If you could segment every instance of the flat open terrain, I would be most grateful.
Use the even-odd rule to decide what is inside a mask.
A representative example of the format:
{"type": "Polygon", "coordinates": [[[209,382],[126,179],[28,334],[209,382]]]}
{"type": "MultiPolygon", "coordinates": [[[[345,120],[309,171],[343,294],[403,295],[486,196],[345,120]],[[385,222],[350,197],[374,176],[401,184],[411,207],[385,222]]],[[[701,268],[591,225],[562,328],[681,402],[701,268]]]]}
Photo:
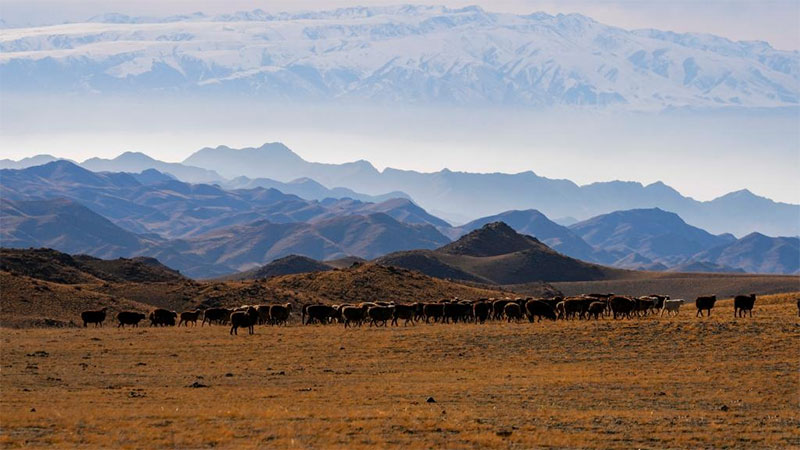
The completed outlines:
{"type": "Polygon", "coordinates": [[[798,317],[793,294],[758,299],[753,319],[733,319],[731,301],[719,301],[711,318],[696,318],[690,304],[677,318],[655,317],[618,321],[419,325],[411,327],[344,329],[338,326],[256,327],[256,335],[229,336],[227,327],[140,329],[2,329],[0,440],[3,446],[44,445],[107,447],[256,447],[511,447],[666,448],[685,447],[800,448],[798,317]]]}
{"type": "MultiPolygon", "coordinates": [[[[792,275],[728,274],[700,273],[638,272],[632,272],[631,278],[591,281],[561,282],[552,283],[553,287],[559,290],[565,295],[576,295],[589,292],[611,292],[637,296],[661,293],[669,295],[673,298],[683,298],[691,302],[698,296],[715,294],[720,298],[742,294],[773,294],[800,290],[800,277],[792,275]]],[[[507,288],[520,292],[525,292],[524,287],[508,286],[507,288]]]]}

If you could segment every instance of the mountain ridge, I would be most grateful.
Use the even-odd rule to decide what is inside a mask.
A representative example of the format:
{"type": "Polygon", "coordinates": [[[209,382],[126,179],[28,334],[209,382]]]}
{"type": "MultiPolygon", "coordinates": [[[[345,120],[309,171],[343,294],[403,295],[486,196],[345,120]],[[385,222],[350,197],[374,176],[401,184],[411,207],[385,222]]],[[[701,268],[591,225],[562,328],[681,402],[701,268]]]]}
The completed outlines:
{"type": "Polygon", "coordinates": [[[218,16],[193,15],[146,19],[113,14],[84,23],[5,29],[7,38],[0,40],[0,72],[5,90],[56,89],[66,92],[135,92],[155,94],[167,90],[193,93],[254,96],[259,98],[374,103],[484,105],[620,109],[654,111],[682,108],[795,107],[800,100],[797,83],[800,78],[800,53],[777,50],[762,42],[737,42],[715,35],[649,30],[631,30],[605,25],[581,14],[517,14],[489,12],[483,9],[408,5],[397,7],[372,7],[271,14],[259,10],[218,16]],[[105,44],[102,52],[91,45],[99,42],[105,44]],[[416,91],[407,86],[429,86],[416,91]]]}
{"type": "Polygon", "coordinates": [[[246,169],[245,176],[258,174],[277,179],[291,179],[309,177],[325,185],[346,186],[357,191],[371,194],[382,192],[400,191],[406,193],[425,209],[467,215],[474,219],[513,210],[537,209],[549,217],[572,217],[583,220],[613,211],[657,207],[673,212],[694,225],[718,234],[728,232],[742,236],[755,230],[770,235],[798,235],[797,218],[800,214],[800,205],[777,202],[742,190],[707,201],[697,201],[658,181],[647,185],[634,181],[596,182],[581,186],[569,180],[541,177],[531,170],[514,174],[457,172],[446,169],[428,173],[389,168],[379,171],[369,164],[363,167],[347,163],[340,165],[308,162],[295,154],[288,166],[269,158],[276,147],[281,153],[292,152],[287,147],[274,143],[256,148],[247,148],[248,155],[255,153],[259,158],[248,158],[248,167],[237,166],[226,169],[228,160],[241,161],[235,149],[226,148],[224,152],[211,157],[212,149],[205,149],[206,159],[201,161],[190,156],[183,162],[201,166],[215,167],[224,174],[246,169]]]}
{"type": "Polygon", "coordinates": [[[418,270],[431,276],[446,277],[468,281],[487,282],[499,285],[517,285],[545,281],[554,282],[558,281],[599,280],[626,276],[629,272],[580,261],[561,254],[551,249],[533,237],[520,234],[503,222],[492,222],[463,236],[458,240],[434,250],[398,252],[388,254],[375,260],[379,264],[402,267],[413,270],[418,270]]]}
{"type": "MultiPolygon", "coordinates": [[[[295,252],[319,259],[358,257],[370,259],[401,250],[434,249],[492,222],[505,221],[515,230],[538,238],[530,248],[545,244],[563,254],[586,262],[640,270],[664,270],[673,269],[793,273],[797,265],[792,258],[793,241],[765,236],[757,247],[727,234],[714,235],[685,223],[679,215],[656,208],[615,211],[563,228],[538,210],[514,210],[482,218],[461,227],[453,227],[407,198],[395,198],[377,204],[347,198],[310,201],[269,188],[227,190],[217,185],[188,184],[150,168],[140,174],[90,171],[63,159],[27,169],[5,169],[0,172],[0,191],[3,197],[3,239],[10,246],[47,246],[105,257],[145,255],[156,251],[157,256],[191,275],[214,276],[255,266],[295,252]],[[268,230],[279,238],[266,242],[260,235],[268,230]],[[82,226],[58,226],[58,221],[76,222],[82,226]],[[260,251],[248,250],[255,241],[260,251]],[[750,250],[735,250],[737,245],[750,250]],[[248,243],[239,239],[248,235],[248,243]],[[716,248],[716,253],[703,254],[716,248]]],[[[483,275],[466,276],[464,270],[449,268],[441,257],[436,263],[425,252],[408,257],[437,271],[477,282],[487,282],[483,275]]],[[[727,198],[728,203],[742,197],[751,202],[756,197],[747,191],[737,191],[727,198]]]]}

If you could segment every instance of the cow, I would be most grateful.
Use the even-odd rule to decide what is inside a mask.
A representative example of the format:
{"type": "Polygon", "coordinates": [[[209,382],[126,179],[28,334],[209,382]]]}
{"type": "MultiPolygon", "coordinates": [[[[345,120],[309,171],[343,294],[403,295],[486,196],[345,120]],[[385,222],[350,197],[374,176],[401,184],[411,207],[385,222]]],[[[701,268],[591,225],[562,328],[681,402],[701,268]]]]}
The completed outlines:
{"type": "Polygon", "coordinates": [[[414,305],[397,304],[394,307],[392,322],[391,323],[393,326],[398,325],[398,319],[405,319],[404,326],[406,326],[410,323],[414,324],[416,310],[414,305]]]}
{"type": "Polygon", "coordinates": [[[595,301],[589,304],[587,319],[591,319],[592,315],[597,321],[604,312],[606,308],[606,303],[603,301],[595,301]]]}
{"type": "Polygon", "coordinates": [[[187,327],[189,322],[192,322],[194,327],[201,313],[198,309],[193,311],[185,311],[180,314],[180,319],[178,325],[179,327],[182,324],[187,327]]]}
{"type": "Polygon", "coordinates": [[[528,300],[525,305],[525,311],[530,322],[533,322],[536,317],[540,322],[543,317],[555,321],[557,318],[553,308],[546,302],[541,300],[528,300]]]}
{"type": "Polygon", "coordinates": [[[284,325],[288,324],[288,320],[291,314],[292,306],[289,302],[285,304],[278,304],[270,305],[269,314],[269,320],[271,324],[276,325],[284,325]]]}
{"type": "Polygon", "coordinates": [[[81,314],[81,318],[83,322],[83,326],[87,327],[89,323],[94,323],[96,327],[101,327],[106,317],[107,308],[101,308],[103,309],[92,311],[83,311],[81,314]]]}
{"type": "Polygon", "coordinates": [[[631,318],[631,313],[635,311],[636,305],[635,301],[629,298],[620,296],[615,296],[610,299],[610,304],[612,311],[614,320],[615,318],[616,320],[618,316],[622,318],[631,318]]]}
{"type": "Polygon", "coordinates": [[[341,313],[344,321],[344,327],[347,328],[352,323],[356,323],[359,327],[362,325],[364,317],[364,311],[362,308],[355,306],[346,306],[341,309],[341,313]]]}
{"type": "Polygon", "coordinates": [[[671,316],[673,312],[677,315],[679,314],[680,308],[686,301],[682,299],[676,299],[672,300],[668,299],[665,299],[662,306],[660,315],[663,316],[664,312],[667,312],[668,316],[671,316]]]}
{"type": "Polygon", "coordinates": [[[201,326],[204,326],[207,322],[210,326],[214,322],[222,325],[226,324],[229,319],[230,315],[232,311],[226,308],[209,308],[204,311],[201,326]]]}
{"type": "Polygon", "coordinates": [[[734,317],[744,317],[746,312],[749,312],[751,318],[752,316],[752,312],[756,299],[756,294],[750,294],[749,296],[745,295],[739,295],[735,296],[734,301],[734,317]]]}
{"type": "Polygon", "coordinates": [[[164,309],[160,308],[155,310],[150,313],[149,318],[151,322],[151,326],[176,326],[177,313],[175,311],[171,311],[164,309]]]}
{"type": "Polygon", "coordinates": [[[373,306],[368,309],[367,312],[368,317],[371,319],[370,326],[380,326],[379,323],[383,323],[383,326],[388,326],[388,321],[393,317],[395,306],[373,306]]]}
{"type": "Polygon", "coordinates": [[[522,317],[522,310],[517,302],[509,302],[504,306],[504,310],[503,312],[508,322],[515,321],[519,321],[522,317]]]}
{"type": "Polygon", "coordinates": [[[238,310],[233,312],[230,317],[231,327],[229,334],[234,335],[238,335],[238,328],[248,328],[248,334],[254,334],[254,325],[258,322],[259,316],[257,309],[250,305],[246,310],[238,310]]]}
{"type": "Polygon", "coordinates": [[[123,329],[125,325],[130,325],[134,327],[138,327],[138,323],[146,318],[145,314],[129,311],[123,311],[117,314],[117,319],[119,323],[117,328],[123,327],[123,329]]]}
{"type": "Polygon", "coordinates": [[[696,317],[703,317],[702,310],[707,310],[709,317],[717,299],[715,294],[711,296],[703,296],[697,297],[695,303],[697,310],[696,317]]]}

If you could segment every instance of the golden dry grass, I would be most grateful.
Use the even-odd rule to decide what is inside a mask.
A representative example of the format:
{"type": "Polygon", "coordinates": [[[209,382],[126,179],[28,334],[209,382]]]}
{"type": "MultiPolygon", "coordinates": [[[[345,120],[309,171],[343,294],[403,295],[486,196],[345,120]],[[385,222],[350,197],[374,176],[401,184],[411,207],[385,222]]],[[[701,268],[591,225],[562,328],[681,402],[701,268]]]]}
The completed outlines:
{"type": "Polygon", "coordinates": [[[793,294],[758,299],[754,319],[734,319],[730,301],[719,301],[711,318],[697,319],[690,307],[673,319],[653,317],[622,321],[465,324],[343,330],[342,326],[257,327],[255,336],[229,336],[227,328],[163,329],[2,329],[0,441],[4,447],[39,445],[137,448],[163,446],[186,447],[422,447],[679,448],[784,448],[800,446],[798,356],[799,320],[793,294]],[[209,387],[189,387],[196,382],[209,387]]]}

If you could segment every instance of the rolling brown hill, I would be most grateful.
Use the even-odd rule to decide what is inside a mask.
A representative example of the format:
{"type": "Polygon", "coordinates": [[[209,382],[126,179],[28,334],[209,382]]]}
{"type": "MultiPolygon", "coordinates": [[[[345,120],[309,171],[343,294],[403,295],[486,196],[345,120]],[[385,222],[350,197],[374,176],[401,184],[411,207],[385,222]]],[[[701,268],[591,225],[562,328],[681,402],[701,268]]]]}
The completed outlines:
{"type": "MultiPolygon", "coordinates": [[[[464,284],[430,277],[419,272],[369,263],[356,263],[345,269],[330,268],[326,271],[275,276],[267,280],[221,281],[197,281],[185,278],[152,259],[104,260],[79,255],[73,256],[48,249],[24,250],[0,249],[0,280],[2,287],[2,307],[0,311],[0,326],[24,327],[33,326],[60,326],[80,323],[80,311],[108,307],[107,325],[113,325],[116,313],[123,310],[132,310],[145,313],[157,307],[180,311],[217,306],[231,306],[277,302],[294,304],[298,309],[300,305],[313,302],[338,303],[384,300],[408,302],[436,300],[455,297],[467,299],[516,295],[508,290],[464,284]]],[[[527,290],[538,295],[553,295],[558,293],[549,284],[538,283],[525,286],[527,290]]]]}
{"type": "Polygon", "coordinates": [[[335,267],[305,256],[295,255],[291,255],[277,259],[265,265],[258,268],[223,277],[219,280],[245,280],[270,278],[276,276],[325,271],[331,270],[335,267]]]}
{"type": "MultiPolygon", "coordinates": [[[[477,287],[431,277],[417,271],[371,263],[355,265],[347,269],[282,276],[273,278],[267,281],[266,285],[278,291],[294,291],[300,298],[333,303],[347,302],[380,301],[412,302],[419,301],[436,301],[446,298],[458,297],[464,299],[475,299],[483,297],[498,297],[515,295],[509,291],[505,291],[498,288],[477,287]]],[[[537,294],[543,296],[551,296],[558,293],[549,285],[541,283],[537,294]]]]}
{"type": "Polygon", "coordinates": [[[41,280],[65,284],[91,283],[99,280],[115,282],[155,282],[176,281],[185,279],[180,273],[162,264],[154,258],[138,257],[130,259],[122,258],[111,260],[105,260],[85,255],[70,255],[46,248],[36,249],[14,249],[0,248],[0,270],[17,275],[22,275],[41,280]]]}
{"type": "Polygon", "coordinates": [[[588,263],[563,255],[553,250],[533,237],[519,234],[503,222],[493,222],[473,231],[454,242],[432,251],[412,251],[392,253],[376,260],[379,264],[395,266],[418,270],[431,276],[501,285],[520,284],[538,281],[567,281],[608,279],[625,277],[630,272],[588,263]]]}
{"type": "Polygon", "coordinates": [[[69,326],[82,325],[80,317],[81,311],[99,309],[106,306],[109,310],[107,325],[114,323],[113,317],[118,311],[127,310],[147,312],[152,306],[126,298],[102,292],[98,289],[102,283],[93,283],[89,286],[74,284],[65,284],[37,279],[0,270],[0,285],[2,285],[2,308],[0,308],[0,326],[6,327],[59,326],[69,326]]]}

